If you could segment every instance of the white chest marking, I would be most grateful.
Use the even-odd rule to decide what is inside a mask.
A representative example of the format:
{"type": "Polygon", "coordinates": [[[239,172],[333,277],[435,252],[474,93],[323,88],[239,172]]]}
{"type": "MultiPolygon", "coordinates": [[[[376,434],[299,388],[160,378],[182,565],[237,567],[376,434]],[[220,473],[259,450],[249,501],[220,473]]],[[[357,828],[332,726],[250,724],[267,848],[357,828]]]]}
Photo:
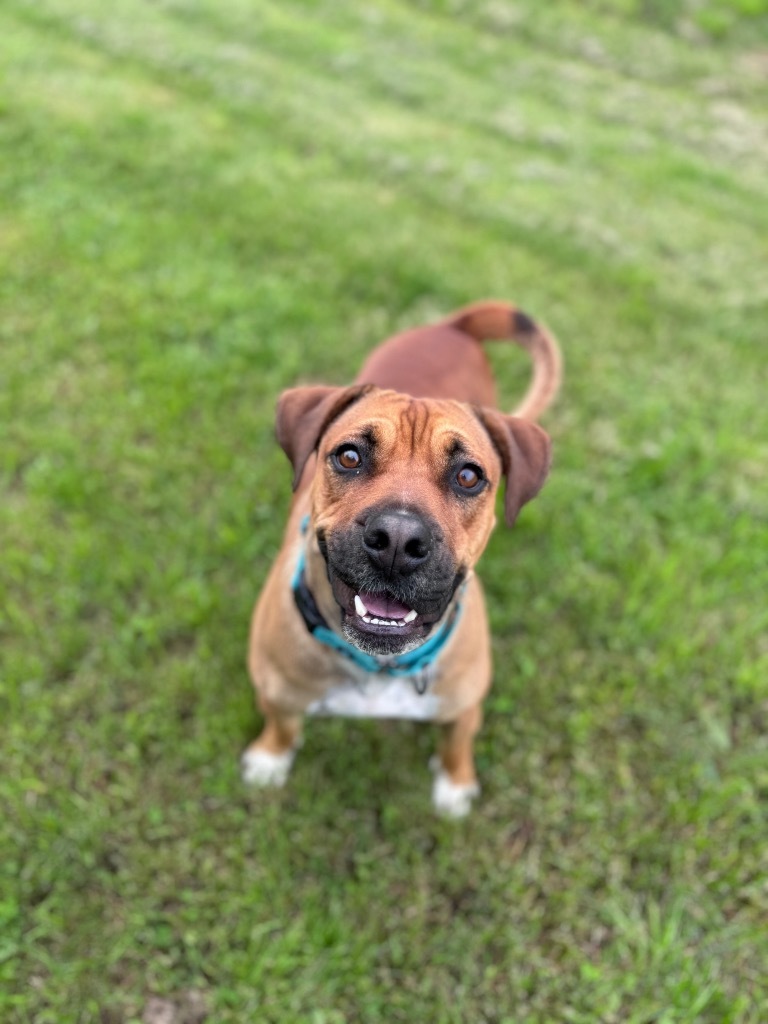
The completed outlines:
{"type": "Polygon", "coordinates": [[[350,717],[410,719],[424,721],[434,720],[438,715],[441,703],[440,698],[430,693],[418,694],[409,679],[369,676],[361,682],[346,682],[330,688],[323,696],[308,706],[307,715],[332,715],[350,717]]]}

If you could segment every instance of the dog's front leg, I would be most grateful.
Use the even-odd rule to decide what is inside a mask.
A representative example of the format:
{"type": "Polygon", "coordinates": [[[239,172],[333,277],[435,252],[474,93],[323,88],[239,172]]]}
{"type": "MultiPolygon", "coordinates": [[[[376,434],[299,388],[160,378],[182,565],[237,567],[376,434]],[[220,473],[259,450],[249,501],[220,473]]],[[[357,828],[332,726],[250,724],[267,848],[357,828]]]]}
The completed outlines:
{"type": "Polygon", "coordinates": [[[440,815],[457,818],[466,816],[470,811],[473,798],[479,794],[480,790],[475,770],[473,752],[473,740],[482,723],[482,706],[478,703],[463,711],[456,720],[445,726],[438,756],[433,759],[432,766],[435,773],[432,794],[433,806],[440,815]]]}
{"type": "Polygon", "coordinates": [[[296,714],[283,712],[262,696],[259,703],[266,720],[261,734],[244,752],[241,763],[242,777],[245,782],[254,785],[280,787],[285,784],[297,750],[301,743],[302,716],[296,714]]]}

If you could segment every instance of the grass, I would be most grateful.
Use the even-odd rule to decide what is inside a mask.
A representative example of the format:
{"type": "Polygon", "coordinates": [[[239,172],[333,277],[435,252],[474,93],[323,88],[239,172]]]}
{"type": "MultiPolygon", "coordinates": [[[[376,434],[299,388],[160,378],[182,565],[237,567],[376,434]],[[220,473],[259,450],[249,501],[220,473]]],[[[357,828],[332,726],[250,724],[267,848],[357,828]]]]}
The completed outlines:
{"type": "MultiPolygon", "coordinates": [[[[768,109],[765,14],[762,3],[659,4],[290,2],[7,0],[0,9],[0,396],[1,563],[0,1019],[16,1024],[165,1022],[591,1024],[757,1024],[768,1019],[768,661],[765,366],[768,109]],[[432,731],[409,725],[314,721],[289,787],[278,795],[247,792],[237,778],[237,756],[259,726],[243,664],[249,610],[279,541],[289,490],[288,466],[271,438],[275,394],[298,380],[347,381],[378,339],[484,295],[509,296],[553,327],[566,351],[567,386],[548,420],[557,462],[548,486],[511,533],[499,528],[482,563],[495,631],[496,680],[477,754],[485,792],[471,820],[456,826],[434,819],[427,808],[432,731]]],[[[492,353],[509,406],[526,381],[526,362],[501,346],[492,353]]]]}

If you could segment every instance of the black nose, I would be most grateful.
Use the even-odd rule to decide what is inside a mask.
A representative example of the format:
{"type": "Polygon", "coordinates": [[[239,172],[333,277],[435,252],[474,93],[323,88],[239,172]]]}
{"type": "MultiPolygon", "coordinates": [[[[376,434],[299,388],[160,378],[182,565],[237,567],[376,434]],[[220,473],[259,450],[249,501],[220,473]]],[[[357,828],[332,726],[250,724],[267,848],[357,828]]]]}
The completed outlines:
{"type": "Polygon", "coordinates": [[[431,552],[433,539],[431,531],[419,516],[409,512],[397,510],[380,512],[369,517],[365,524],[362,543],[372,562],[389,573],[395,572],[401,575],[407,575],[413,572],[427,560],[431,552]]]}

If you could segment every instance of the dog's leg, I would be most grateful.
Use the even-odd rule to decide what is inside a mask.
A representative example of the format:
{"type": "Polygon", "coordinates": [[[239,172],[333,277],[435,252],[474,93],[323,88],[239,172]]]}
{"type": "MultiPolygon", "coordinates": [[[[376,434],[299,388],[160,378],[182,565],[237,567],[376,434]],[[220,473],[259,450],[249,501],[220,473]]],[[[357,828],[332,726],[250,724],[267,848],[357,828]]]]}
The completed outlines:
{"type": "Polygon", "coordinates": [[[301,743],[301,715],[283,713],[262,698],[260,702],[265,718],[265,724],[261,734],[244,752],[241,763],[242,778],[247,783],[260,786],[280,787],[285,784],[297,750],[301,743]]]}
{"type": "Polygon", "coordinates": [[[439,814],[449,817],[458,818],[466,816],[470,811],[473,798],[479,794],[480,790],[475,771],[473,753],[473,740],[482,722],[482,708],[478,703],[464,711],[456,720],[445,727],[439,754],[432,763],[435,774],[432,793],[433,806],[439,814]]]}

